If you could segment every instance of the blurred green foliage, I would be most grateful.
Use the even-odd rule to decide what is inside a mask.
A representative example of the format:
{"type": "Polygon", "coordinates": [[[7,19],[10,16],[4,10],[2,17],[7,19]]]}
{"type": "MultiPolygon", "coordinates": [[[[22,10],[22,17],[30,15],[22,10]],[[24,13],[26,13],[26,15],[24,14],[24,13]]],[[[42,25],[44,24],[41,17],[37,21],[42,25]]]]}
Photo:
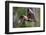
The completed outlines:
{"type": "Polygon", "coordinates": [[[26,15],[26,9],[21,7],[19,7],[19,9],[18,7],[16,11],[18,15],[19,18],[21,16],[26,15]]]}

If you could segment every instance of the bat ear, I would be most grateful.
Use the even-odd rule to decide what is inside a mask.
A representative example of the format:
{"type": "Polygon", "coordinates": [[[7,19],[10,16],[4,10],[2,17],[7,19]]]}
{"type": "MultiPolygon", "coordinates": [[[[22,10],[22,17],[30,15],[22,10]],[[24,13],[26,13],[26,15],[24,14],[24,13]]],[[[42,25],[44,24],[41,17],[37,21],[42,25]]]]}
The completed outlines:
{"type": "Polygon", "coordinates": [[[24,17],[22,16],[20,16],[20,19],[24,17]]]}

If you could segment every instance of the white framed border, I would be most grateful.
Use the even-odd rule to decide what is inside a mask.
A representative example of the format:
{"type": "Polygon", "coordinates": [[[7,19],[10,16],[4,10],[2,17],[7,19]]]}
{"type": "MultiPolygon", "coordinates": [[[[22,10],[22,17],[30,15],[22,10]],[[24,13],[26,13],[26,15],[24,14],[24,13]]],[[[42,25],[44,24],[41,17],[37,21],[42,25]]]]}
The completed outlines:
{"type": "Polygon", "coordinates": [[[39,5],[31,4],[27,4],[15,3],[9,3],[9,32],[17,32],[28,31],[36,31],[43,30],[43,5],[39,5]],[[40,27],[34,27],[22,28],[15,28],[11,27],[13,26],[13,18],[12,20],[13,16],[13,7],[31,7],[40,8],[40,27]]]}

